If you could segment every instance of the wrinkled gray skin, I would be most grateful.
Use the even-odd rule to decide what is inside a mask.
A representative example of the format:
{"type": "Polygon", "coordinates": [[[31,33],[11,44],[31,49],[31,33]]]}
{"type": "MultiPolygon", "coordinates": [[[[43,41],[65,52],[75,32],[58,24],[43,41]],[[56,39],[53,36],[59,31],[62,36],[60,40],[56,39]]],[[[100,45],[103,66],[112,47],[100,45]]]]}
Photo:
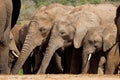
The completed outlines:
{"type": "Polygon", "coordinates": [[[75,49],[76,48],[80,48],[82,45],[82,41],[84,37],[85,36],[88,29],[94,27],[99,27],[100,24],[103,24],[107,22],[113,22],[114,16],[116,15],[112,14],[116,12],[115,11],[116,7],[112,5],[107,4],[109,5],[101,4],[103,5],[84,5],[77,8],[70,12],[71,15],[69,17],[69,13],[65,15],[68,15],[64,17],[62,17],[56,21],[56,23],[52,31],[49,42],[47,49],[40,68],[38,72],[38,74],[41,73],[45,73],[47,67],[55,51],[59,48],[69,46],[73,43],[75,49]],[[107,13],[110,13],[109,19],[108,17],[105,17],[107,13]],[[113,13],[110,12],[112,11],[113,13]],[[103,7],[104,5],[104,9],[103,7]]]}
{"type": "Polygon", "coordinates": [[[47,7],[45,7],[45,6],[41,8],[37,11],[36,12],[29,24],[29,28],[28,33],[26,36],[25,41],[21,52],[22,56],[21,54],[17,61],[11,72],[12,74],[16,74],[20,68],[21,68],[25,61],[28,57],[33,49],[36,47],[41,45],[45,42],[46,38],[50,36],[49,33],[50,35],[50,31],[54,23],[54,21],[55,17],[56,17],[61,14],[63,14],[67,11],[71,9],[66,6],[65,8],[63,5],[58,4],[54,4],[52,5],[51,5],[47,7]]]}
{"type": "MultiPolygon", "coordinates": [[[[111,55],[115,54],[115,49],[114,51],[110,51],[112,52],[110,56],[109,48],[110,49],[113,48],[115,47],[113,47],[116,42],[116,37],[117,31],[116,27],[114,23],[108,23],[107,25],[103,25],[97,28],[94,28],[90,30],[87,32],[85,38],[84,36],[83,45],[84,43],[83,47],[83,51],[82,55],[83,59],[82,69],[82,73],[97,73],[98,69],[98,68],[100,57],[104,55],[104,56],[108,56],[110,57],[107,57],[107,59],[106,64],[110,64],[110,61],[107,60],[111,60],[108,58],[113,57],[111,55]],[[89,56],[90,54],[92,55],[90,60],[89,56]],[[93,68],[94,66],[94,70],[93,68]]],[[[107,66],[105,69],[105,74],[108,67],[109,68],[113,66],[114,65],[109,65],[110,67],[107,66]]],[[[112,75],[114,72],[115,71],[112,71],[112,75]]],[[[117,50],[117,54],[118,56],[118,52],[117,50]]]]}
{"type": "Polygon", "coordinates": [[[8,62],[9,60],[8,61],[9,57],[9,39],[10,35],[9,37],[10,30],[15,24],[19,15],[20,7],[20,0],[0,0],[0,74],[8,74],[9,72],[8,62]],[[14,15],[14,18],[12,18],[12,15],[14,15]],[[15,13],[13,12],[16,11],[15,13]]]}
{"type": "MultiPolygon", "coordinates": [[[[25,38],[28,32],[28,28],[29,28],[27,24],[22,25],[24,26],[19,25],[15,25],[15,26],[12,30],[13,35],[15,40],[15,42],[19,51],[21,51],[23,45],[25,40],[25,38]]],[[[29,57],[25,63],[23,67],[23,74],[31,74],[32,73],[31,69],[31,65],[34,65],[32,64],[33,60],[33,57],[29,57]]],[[[16,61],[15,60],[15,62],[16,62],[16,61]]]]}

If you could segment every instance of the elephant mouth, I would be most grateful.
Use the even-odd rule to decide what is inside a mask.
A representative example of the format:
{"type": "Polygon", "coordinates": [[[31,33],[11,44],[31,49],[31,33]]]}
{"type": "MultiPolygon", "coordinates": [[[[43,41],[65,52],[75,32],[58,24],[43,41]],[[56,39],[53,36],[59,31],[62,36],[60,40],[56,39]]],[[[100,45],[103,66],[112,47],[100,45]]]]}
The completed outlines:
{"type": "Polygon", "coordinates": [[[16,51],[12,50],[10,50],[10,54],[17,58],[19,57],[19,56],[16,51]]]}
{"type": "Polygon", "coordinates": [[[68,46],[72,45],[72,40],[65,40],[64,43],[64,47],[68,47],[68,46]]]}

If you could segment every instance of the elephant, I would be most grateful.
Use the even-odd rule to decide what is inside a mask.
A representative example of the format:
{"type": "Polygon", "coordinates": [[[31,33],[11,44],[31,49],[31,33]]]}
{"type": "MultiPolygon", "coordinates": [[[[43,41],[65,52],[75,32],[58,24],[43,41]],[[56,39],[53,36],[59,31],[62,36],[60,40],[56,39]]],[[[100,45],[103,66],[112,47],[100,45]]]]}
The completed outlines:
{"type": "MultiPolygon", "coordinates": [[[[34,49],[29,57],[24,64],[22,68],[23,68],[23,74],[34,74],[38,71],[40,64],[42,58],[44,53],[43,53],[44,51],[45,50],[38,47],[34,49]]],[[[15,26],[12,30],[15,40],[16,44],[17,44],[17,48],[18,48],[20,52],[21,50],[25,40],[25,38],[28,32],[28,27],[29,29],[28,24],[24,24],[23,26],[19,25],[15,25],[15,26]]],[[[51,62],[51,64],[48,69],[47,72],[48,73],[59,73],[60,71],[58,67],[58,70],[56,65],[56,69],[54,69],[53,70],[53,65],[54,67],[55,68],[55,64],[56,64],[54,60],[54,58],[51,62]]]]}
{"type": "Polygon", "coordinates": [[[0,27],[1,25],[0,29],[1,27],[0,31],[1,29],[0,35],[1,33],[0,38],[0,74],[7,74],[11,73],[9,71],[8,63],[9,59],[8,61],[9,57],[9,40],[10,34],[9,36],[10,32],[10,29],[14,26],[17,21],[18,15],[19,17],[20,7],[21,3],[20,0],[0,0],[0,27]],[[18,4],[20,5],[17,5],[18,4]]]}
{"type": "Polygon", "coordinates": [[[9,49],[9,61],[8,66],[9,64],[9,69],[11,70],[15,63],[15,62],[19,56],[20,54],[20,53],[16,45],[13,34],[10,30],[10,36],[9,49]]]}
{"type": "Polygon", "coordinates": [[[109,24],[101,25],[100,27],[89,29],[91,30],[88,30],[83,40],[83,54],[82,52],[83,62],[82,69],[83,71],[81,72],[86,73],[98,73],[97,70],[98,72],[98,67],[100,59],[101,56],[105,56],[106,60],[105,67],[105,74],[113,74],[116,68],[119,64],[119,60],[120,62],[119,57],[120,57],[119,54],[119,46],[117,42],[116,44],[117,29],[115,24],[113,23],[107,23],[109,24]],[[91,55],[91,57],[88,56],[91,55]],[[113,59],[114,58],[116,59],[113,59]]]}
{"type": "Polygon", "coordinates": [[[40,8],[37,10],[32,18],[32,19],[29,23],[29,29],[25,39],[25,41],[23,45],[23,47],[21,51],[21,54],[16,63],[11,72],[12,74],[16,74],[18,71],[22,66],[27,58],[33,50],[35,47],[43,45],[49,38],[51,31],[52,28],[54,24],[54,19],[61,16],[62,15],[66,12],[72,9],[70,8],[72,7],[63,6],[65,5],[56,4],[52,4],[48,6],[49,7],[44,6],[40,8]]]}
{"type": "Polygon", "coordinates": [[[117,74],[118,73],[119,74],[120,58],[119,46],[119,42],[116,42],[116,43],[108,53],[106,63],[105,69],[104,73],[107,74],[117,74]]]}
{"type": "Polygon", "coordinates": [[[56,50],[62,47],[65,48],[63,47],[69,46],[73,44],[74,46],[74,48],[78,48],[78,49],[83,46],[82,41],[88,30],[93,27],[97,27],[103,24],[109,23],[114,21],[113,20],[115,15],[116,14],[112,14],[115,13],[116,9],[116,7],[112,5],[100,4],[98,5],[85,5],[78,7],[77,7],[74,9],[65,14],[64,16],[57,19],[56,18],[55,24],[51,32],[51,34],[48,46],[46,50],[45,55],[42,61],[40,68],[38,72],[38,74],[41,73],[45,73],[47,67],[50,61],[52,56],[56,50]],[[105,14],[107,14],[110,13],[110,16],[106,17],[103,16],[108,16],[105,14]],[[105,6],[104,7],[104,8],[101,7],[105,6]],[[102,11],[102,16],[101,14],[102,11]]]}
{"type": "MultiPolygon", "coordinates": [[[[25,25],[15,25],[15,27],[11,30],[15,39],[15,42],[19,51],[21,51],[23,45],[25,40],[25,38],[28,32],[28,27],[29,29],[28,24],[23,24],[25,25]]],[[[24,65],[23,66],[23,74],[29,74],[34,73],[30,70],[32,69],[31,65],[33,65],[34,59],[33,57],[29,57],[26,61],[24,65]]]]}

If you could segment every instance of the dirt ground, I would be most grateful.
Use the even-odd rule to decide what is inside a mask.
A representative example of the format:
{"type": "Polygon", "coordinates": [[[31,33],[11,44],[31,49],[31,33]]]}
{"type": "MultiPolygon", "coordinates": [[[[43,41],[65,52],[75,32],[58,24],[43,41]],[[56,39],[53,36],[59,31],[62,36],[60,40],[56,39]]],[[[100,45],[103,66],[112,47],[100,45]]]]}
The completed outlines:
{"type": "Polygon", "coordinates": [[[120,75],[70,75],[66,74],[62,75],[64,74],[56,75],[52,74],[48,74],[46,75],[0,75],[0,80],[120,80],[120,75]]]}

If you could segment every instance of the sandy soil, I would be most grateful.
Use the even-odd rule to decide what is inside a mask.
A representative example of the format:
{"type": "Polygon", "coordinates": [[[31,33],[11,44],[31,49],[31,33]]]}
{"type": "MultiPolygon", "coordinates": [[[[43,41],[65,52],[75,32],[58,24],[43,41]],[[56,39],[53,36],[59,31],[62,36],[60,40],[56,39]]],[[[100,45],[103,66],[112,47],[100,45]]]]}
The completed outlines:
{"type": "Polygon", "coordinates": [[[66,74],[62,75],[64,74],[56,75],[52,74],[48,74],[46,75],[0,75],[0,80],[120,80],[120,75],[70,75],[66,74]]]}

